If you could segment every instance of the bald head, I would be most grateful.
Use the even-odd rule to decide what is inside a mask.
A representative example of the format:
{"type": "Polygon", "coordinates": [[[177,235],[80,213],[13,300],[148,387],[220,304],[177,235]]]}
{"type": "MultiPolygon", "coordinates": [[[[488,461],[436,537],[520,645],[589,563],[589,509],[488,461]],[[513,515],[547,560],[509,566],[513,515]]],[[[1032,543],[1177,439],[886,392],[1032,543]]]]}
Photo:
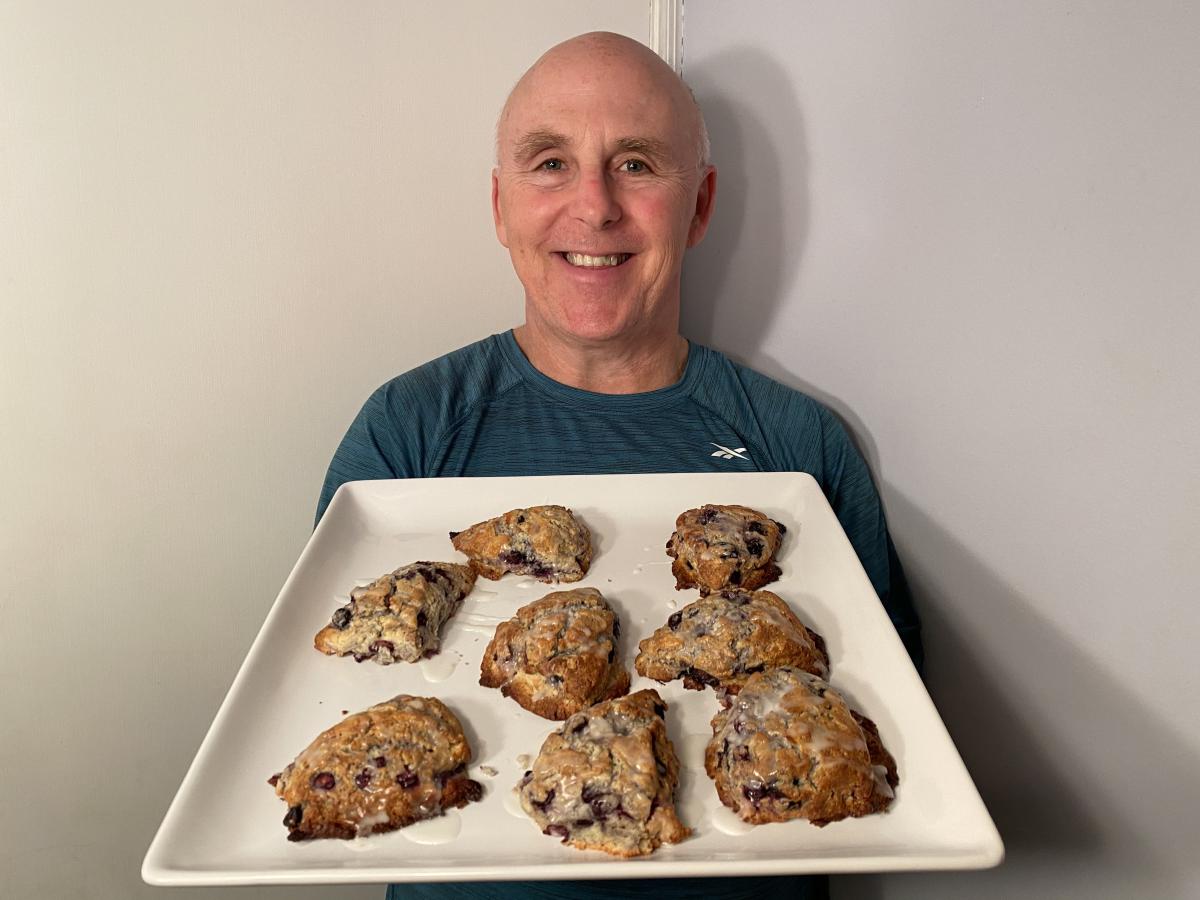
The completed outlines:
{"type": "Polygon", "coordinates": [[[662,60],[638,42],[615,34],[595,33],[574,38],[551,49],[526,72],[509,95],[497,128],[497,166],[492,175],[492,207],[498,240],[507,248],[526,295],[526,323],[516,335],[523,351],[541,370],[578,387],[605,392],[652,389],[673,382],[687,347],[677,331],[684,252],[702,240],[712,213],[717,172],[705,160],[702,117],[686,85],[662,60]],[[603,358],[605,378],[576,378],[575,365],[591,370],[603,358]]]}
{"type": "Polygon", "coordinates": [[[497,165],[503,168],[506,162],[506,151],[523,136],[514,132],[515,121],[528,105],[537,102],[537,98],[566,84],[600,88],[616,83],[613,76],[620,73],[627,84],[632,77],[642,96],[651,95],[665,105],[678,127],[682,128],[694,150],[695,164],[698,170],[708,165],[710,152],[708,135],[700,109],[687,85],[660,57],[643,44],[622,35],[608,32],[592,32],[569,39],[551,48],[528,69],[509,94],[498,121],[496,139],[497,165]]]}

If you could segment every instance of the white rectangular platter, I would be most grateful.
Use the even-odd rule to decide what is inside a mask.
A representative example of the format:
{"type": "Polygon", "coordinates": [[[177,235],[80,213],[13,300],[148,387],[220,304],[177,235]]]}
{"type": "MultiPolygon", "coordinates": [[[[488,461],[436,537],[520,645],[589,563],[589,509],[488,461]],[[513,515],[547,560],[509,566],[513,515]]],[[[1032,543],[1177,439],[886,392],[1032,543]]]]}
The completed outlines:
{"type": "Polygon", "coordinates": [[[154,885],[205,885],[674,877],[985,868],[1001,861],[1003,845],[968,773],[844,533],[814,479],[795,472],[400,480],[350,483],[340,489],[282,589],[172,803],[143,863],[143,879],[154,885]],[[803,820],[749,828],[724,810],[703,767],[703,753],[718,706],[712,691],[685,691],[678,681],[662,686],[634,674],[633,690],[654,686],[668,703],[667,728],[681,760],[680,819],[695,830],[691,839],[632,861],[576,850],[540,833],[514,801],[512,789],[556,723],[541,719],[478,683],[480,660],[496,624],[556,587],[512,575],[493,583],[482,578],[444,629],[441,653],[420,663],[385,666],[322,655],[311,641],[353,587],[415,560],[465,561],[451,546],[447,533],[514,508],[548,503],[567,505],[591,528],[595,553],[591,569],[578,586],[596,586],[621,615],[621,655],[631,669],[638,642],[699,594],[676,591],[664,547],[679,512],[707,503],[739,503],[759,509],[788,527],[779,558],[783,576],[771,586],[828,645],[832,684],[877,727],[897,762],[900,781],[892,807],[882,814],[815,827],[803,820]],[[437,820],[369,838],[289,843],[282,822],[286,809],[266,781],[341,717],[401,693],[440,697],[461,719],[475,755],[469,774],[485,786],[484,799],[437,820]]]}

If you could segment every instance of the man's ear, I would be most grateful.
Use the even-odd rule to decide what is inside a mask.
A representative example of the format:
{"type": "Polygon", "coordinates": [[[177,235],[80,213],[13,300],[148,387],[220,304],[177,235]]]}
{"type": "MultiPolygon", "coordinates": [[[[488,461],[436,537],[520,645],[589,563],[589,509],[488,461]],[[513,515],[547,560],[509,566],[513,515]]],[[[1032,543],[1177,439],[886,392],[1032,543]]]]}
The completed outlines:
{"type": "Polygon", "coordinates": [[[690,248],[698,244],[703,239],[710,221],[715,205],[716,181],[716,168],[710,165],[705,168],[697,192],[694,214],[689,227],[686,246],[690,248]]]}
{"type": "Polygon", "coordinates": [[[506,231],[503,221],[499,198],[499,187],[498,178],[499,170],[498,167],[492,170],[491,181],[491,200],[494,223],[497,237],[501,244],[507,248],[508,246],[506,231]]]}

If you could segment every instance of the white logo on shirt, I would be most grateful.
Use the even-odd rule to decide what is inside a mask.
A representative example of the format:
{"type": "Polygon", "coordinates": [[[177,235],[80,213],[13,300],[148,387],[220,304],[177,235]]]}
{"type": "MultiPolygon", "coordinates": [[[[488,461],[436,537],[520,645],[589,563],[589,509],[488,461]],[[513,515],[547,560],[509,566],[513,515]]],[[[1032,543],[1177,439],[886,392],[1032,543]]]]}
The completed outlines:
{"type": "Polygon", "coordinates": [[[733,449],[728,448],[710,441],[711,445],[718,448],[711,456],[723,459],[730,460],[736,457],[743,460],[749,461],[747,457],[743,455],[746,451],[745,447],[733,449]]]}

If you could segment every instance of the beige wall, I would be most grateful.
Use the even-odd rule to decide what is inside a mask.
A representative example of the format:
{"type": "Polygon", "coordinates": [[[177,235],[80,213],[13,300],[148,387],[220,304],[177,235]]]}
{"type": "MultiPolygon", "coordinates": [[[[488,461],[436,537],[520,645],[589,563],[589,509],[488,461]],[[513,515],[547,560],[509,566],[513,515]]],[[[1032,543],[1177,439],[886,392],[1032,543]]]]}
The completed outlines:
{"type": "MultiPolygon", "coordinates": [[[[601,27],[648,40],[649,22],[645,0],[574,2],[553,8],[531,0],[484,2],[32,2],[0,3],[0,517],[0,774],[0,897],[125,899],[165,894],[140,884],[141,859],[249,644],[308,535],[324,467],[358,406],[377,384],[421,361],[519,321],[521,291],[492,232],[488,192],[493,122],[507,89],[539,52],[570,34],[601,27]]],[[[382,889],[194,891],[187,896],[379,897],[382,889]]]]}
{"type": "Polygon", "coordinates": [[[721,186],[716,220],[684,271],[685,329],[794,386],[807,387],[844,415],[872,461],[925,623],[930,690],[1006,841],[1008,857],[998,870],[968,874],[864,876],[835,881],[836,898],[1017,898],[1200,898],[1195,812],[1200,804],[1200,677],[1197,663],[1200,508],[1200,252],[1200,53],[1200,7],[1170,2],[964,2],[960,0],[854,3],[742,0],[687,0],[684,72],[707,110],[721,186]]]}

